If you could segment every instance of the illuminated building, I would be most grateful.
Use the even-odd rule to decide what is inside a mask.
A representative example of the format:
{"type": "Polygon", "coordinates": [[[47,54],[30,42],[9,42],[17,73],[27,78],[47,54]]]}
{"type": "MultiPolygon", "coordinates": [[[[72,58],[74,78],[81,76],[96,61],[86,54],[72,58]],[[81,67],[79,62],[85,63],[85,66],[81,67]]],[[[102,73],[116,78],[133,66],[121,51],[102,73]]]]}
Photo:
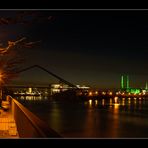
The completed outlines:
{"type": "Polygon", "coordinates": [[[28,89],[28,93],[32,93],[32,88],[30,86],[28,89]]]}
{"type": "Polygon", "coordinates": [[[142,90],[139,88],[131,88],[129,85],[129,76],[123,76],[122,74],[121,79],[121,90],[127,92],[125,93],[137,94],[141,93],[142,90]],[[125,78],[125,79],[124,80],[124,78],[125,78]]]}
{"type": "Polygon", "coordinates": [[[122,74],[121,79],[121,89],[129,89],[129,76],[123,76],[122,74]],[[126,80],[126,84],[125,85],[125,80],[126,80]],[[124,79],[125,77],[126,79],[124,79]]]}
{"type": "MultiPolygon", "coordinates": [[[[57,83],[59,84],[51,84],[50,87],[51,95],[57,93],[58,93],[69,90],[70,88],[71,90],[71,87],[65,84],[59,83],[61,84],[57,83]]],[[[81,85],[76,85],[78,89],[79,88],[81,91],[82,92],[89,92],[87,91],[91,88],[84,85],[80,86],[81,85]]]]}
{"type": "Polygon", "coordinates": [[[59,92],[64,91],[68,90],[69,86],[65,84],[51,84],[50,88],[51,90],[51,95],[57,93],[61,93],[59,92]]]}
{"type": "Polygon", "coordinates": [[[87,90],[91,88],[90,87],[83,85],[84,86],[76,85],[78,88],[87,90]]]}

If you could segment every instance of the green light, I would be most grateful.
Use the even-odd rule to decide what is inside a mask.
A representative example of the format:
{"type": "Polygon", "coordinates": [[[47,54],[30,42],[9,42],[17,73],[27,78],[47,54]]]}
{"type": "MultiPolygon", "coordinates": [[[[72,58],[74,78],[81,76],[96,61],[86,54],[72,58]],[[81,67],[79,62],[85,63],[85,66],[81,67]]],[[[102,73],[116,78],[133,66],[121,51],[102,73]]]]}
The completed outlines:
{"type": "Polygon", "coordinates": [[[127,89],[126,91],[131,93],[132,94],[139,94],[140,93],[140,89],[132,88],[131,89],[127,89]]]}
{"type": "Polygon", "coordinates": [[[121,76],[121,87],[123,90],[124,86],[124,78],[125,77],[121,76]]]}
{"type": "Polygon", "coordinates": [[[127,90],[129,87],[129,77],[127,75],[127,90]]]}

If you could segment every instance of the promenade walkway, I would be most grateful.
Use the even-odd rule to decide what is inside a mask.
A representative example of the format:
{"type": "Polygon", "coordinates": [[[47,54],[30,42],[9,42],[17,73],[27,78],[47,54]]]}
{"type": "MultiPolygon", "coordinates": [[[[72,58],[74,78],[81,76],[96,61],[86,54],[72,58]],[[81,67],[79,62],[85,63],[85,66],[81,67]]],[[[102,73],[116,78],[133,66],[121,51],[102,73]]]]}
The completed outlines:
{"type": "Polygon", "coordinates": [[[19,138],[19,137],[16,126],[15,121],[11,113],[11,111],[7,110],[9,111],[4,111],[1,107],[0,109],[0,138],[19,138]]]}
{"type": "Polygon", "coordinates": [[[13,138],[17,139],[20,138],[60,138],[62,137],[55,131],[48,126],[48,124],[47,124],[36,116],[20,103],[16,100],[12,98],[8,98],[10,97],[8,95],[5,102],[4,99],[1,104],[2,108],[0,108],[0,138],[10,139],[13,138]],[[9,99],[13,99],[10,101],[9,103],[9,99]],[[15,116],[15,121],[14,119],[15,116]],[[16,125],[17,122],[17,127],[16,125]]]}

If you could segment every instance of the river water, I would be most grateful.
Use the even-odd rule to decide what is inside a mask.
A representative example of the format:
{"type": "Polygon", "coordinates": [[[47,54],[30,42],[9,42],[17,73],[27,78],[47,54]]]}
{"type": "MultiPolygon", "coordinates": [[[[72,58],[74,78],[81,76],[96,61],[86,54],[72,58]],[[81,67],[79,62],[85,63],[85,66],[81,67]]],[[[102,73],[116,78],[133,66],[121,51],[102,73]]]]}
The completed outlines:
{"type": "Polygon", "coordinates": [[[147,98],[143,99],[136,98],[132,99],[116,98],[110,98],[108,101],[104,99],[94,100],[82,101],[72,102],[49,100],[48,98],[38,97],[33,97],[22,97],[17,99],[31,111],[36,114],[39,118],[45,121],[50,127],[56,131],[61,135],[66,138],[148,138],[148,102],[147,98]]]}

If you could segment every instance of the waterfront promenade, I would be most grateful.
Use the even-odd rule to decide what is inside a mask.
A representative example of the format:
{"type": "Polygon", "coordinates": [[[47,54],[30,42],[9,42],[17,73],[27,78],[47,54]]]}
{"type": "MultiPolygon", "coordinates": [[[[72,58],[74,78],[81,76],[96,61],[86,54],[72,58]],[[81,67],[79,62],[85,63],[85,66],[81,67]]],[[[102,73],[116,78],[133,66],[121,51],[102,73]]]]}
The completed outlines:
{"type": "Polygon", "coordinates": [[[12,115],[11,110],[5,111],[1,108],[0,109],[0,138],[19,138],[19,137],[16,126],[15,121],[12,115]]]}

